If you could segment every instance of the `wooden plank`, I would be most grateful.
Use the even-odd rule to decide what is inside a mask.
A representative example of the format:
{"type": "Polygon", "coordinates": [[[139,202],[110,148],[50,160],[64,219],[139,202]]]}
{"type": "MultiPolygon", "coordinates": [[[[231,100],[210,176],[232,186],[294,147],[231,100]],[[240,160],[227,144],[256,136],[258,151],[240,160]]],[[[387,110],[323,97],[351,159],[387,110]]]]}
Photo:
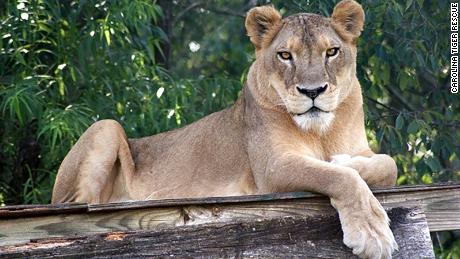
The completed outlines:
{"type": "MultiPolygon", "coordinates": [[[[59,206],[64,206],[71,208],[85,209],[88,211],[108,211],[145,208],[158,207],[165,207],[185,205],[221,204],[226,203],[258,202],[263,201],[271,201],[297,199],[306,199],[310,198],[323,197],[322,195],[308,192],[290,192],[288,193],[278,193],[259,195],[233,196],[221,197],[193,198],[174,199],[152,200],[124,202],[117,203],[97,204],[88,205],[83,203],[70,203],[55,205],[17,205],[0,207],[0,218],[22,217],[20,211],[28,211],[27,216],[32,216],[34,208],[40,208],[40,215],[45,215],[47,206],[51,215],[59,211],[59,206]]],[[[396,193],[403,194],[411,194],[415,192],[420,192],[447,191],[455,191],[460,189],[460,183],[437,183],[439,184],[427,185],[397,186],[390,188],[374,188],[373,193],[377,196],[396,193]]]]}
{"type": "Polygon", "coordinates": [[[89,209],[89,205],[85,203],[63,203],[61,204],[34,205],[22,205],[6,206],[0,207],[0,218],[6,218],[23,217],[34,216],[51,215],[55,214],[72,213],[76,213],[87,212],[89,209]]]}
{"type": "Polygon", "coordinates": [[[435,189],[422,191],[404,192],[394,192],[390,194],[380,194],[376,196],[385,207],[392,207],[400,205],[409,207],[414,206],[420,206],[426,215],[429,228],[431,232],[460,229],[460,188],[456,187],[451,189],[435,189]]]}
{"type": "MultiPolygon", "coordinates": [[[[100,258],[123,257],[139,257],[143,256],[154,257],[192,257],[223,258],[235,257],[240,258],[290,258],[294,257],[309,258],[356,258],[342,242],[342,234],[338,218],[336,214],[319,217],[290,217],[249,221],[237,221],[170,228],[154,231],[126,231],[69,238],[46,239],[38,240],[22,245],[0,247],[0,258],[38,258],[55,256],[76,258],[77,257],[96,257],[100,258]]],[[[388,211],[389,216],[393,223],[392,228],[400,248],[393,256],[397,258],[434,258],[433,251],[425,217],[421,210],[417,208],[394,208],[388,211]]]]}
{"type": "MultiPolygon", "coordinates": [[[[88,211],[110,211],[124,209],[133,209],[151,207],[161,207],[168,206],[191,205],[218,204],[250,202],[275,201],[297,199],[305,199],[323,197],[323,195],[309,192],[290,192],[288,193],[278,193],[259,195],[236,196],[220,197],[197,198],[181,199],[148,200],[146,201],[128,202],[101,204],[93,204],[88,206],[88,211]]],[[[373,193],[378,197],[392,196],[394,194],[403,195],[408,194],[408,195],[427,193],[428,195],[436,193],[435,196],[442,191],[448,192],[453,191],[455,192],[460,190],[460,183],[442,183],[440,184],[428,185],[399,186],[388,188],[373,188],[373,193]]],[[[400,201],[406,201],[402,197],[400,201]]]]}
{"type": "Polygon", "coordinates": [[[180,208],[159,208],[154,210],[148,209],[142,209],[134,211],[119,211],[112,213],[91,213],[71,214],[53,215],[41,217],[24,218],[20,218],[0,220],[0,246],[28,242],[29,240],[47,237],[72,237],[82,235],[111,232],[116,231],[143,230],[151,230],[165,225],[169,226],[184,225],[180,208]]]}
{"type": "MultiPolygon", "coordinates": [[[[300,193],[286,193],[281,194],[235,197],[157,201],[148,201],[114,204],[90,205],[84,210],[64,210],[62,214],[56,215],[56,209],[52,206],[52,214],[45,216],[42,206],[39,215],[34,216],[31,209],[26,206],[20,208],[10,207],[4,209],[0,217],[0,246],[23,243],[39,238],[76,236],[88,234],[105,233],[113,231],[146,230],[153,230],[167,226],[199,225],[197,224],[229,222],[236,220],[245,221],[271,219],[290,217],[315,217],[335,214],[335,210],[330,206],[329,199],[321,195],[300,193]],[[21,216],[20,209],[26,209],[25,214],[21,216]]],[[[441,186],[395,188],[375,191],[377,197],[386,208],[420,206],[426,215],[430,231],[460,229],[460,185],[446,186],[441,186]]]]}
{"type": "MultiPolygon", "coordinates": [[[[323,196],[317,196],[303,199],[291,199],[280,202],[261,202],[234,204],[230,206],[227,204],[221,204],[202,206],[193,206],[183,207],[189,218],[188,224],[198,224],[208,222],[220,222],[237,218],[266,218],[281,217],[291,215],[299,215],[318,216],[326,214],[333,213],[334,209],[329,205],[329,199],[323,196]]],[[[420,206],[426,215],[429,228],[431,232],[439,231],[460,229],[460,188],[444,189],[446,188],[437,189],[434,188],[422,191],[418,190],[399,192],[383,192],[375,194],[377,198],[385,208],[420,206]]]]}

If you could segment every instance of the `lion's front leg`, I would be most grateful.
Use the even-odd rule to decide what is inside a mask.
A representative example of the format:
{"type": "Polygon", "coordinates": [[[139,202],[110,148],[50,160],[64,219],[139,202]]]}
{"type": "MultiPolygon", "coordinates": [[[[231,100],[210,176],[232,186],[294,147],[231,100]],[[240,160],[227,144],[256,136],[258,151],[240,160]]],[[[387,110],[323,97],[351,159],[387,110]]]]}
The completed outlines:
{"type": "Polygon", "coordinates": [[[331,198],[331,205],[338,210],[343,233],[343,240],[344,244],[351,248],[355,254],[362,258],[370,258],[374,259],[391,258],[393,251],[399,249],[392,232],[389,228],[389,219],[384,209],[368,188],[363,187],[356,190],[355,197],[343,197],[331,198]]]}
{"type": "Polygon", "coordinates": [[[331,164],[332,163],[352,168],[358,171],[360,175],[370,187],[391,187],[396,184],[397,174],[397,167],[395,162],[390,156],[383,154],[372,154],[368,157],[364,156],[356,156],[352,157],[344,154],[332,156],[331,164]]]}
{"type": "Polygon", "coordinates": [[[267,167],[260,167],[266,169],[258,171],[256,167],[254,173],[257,186],[262,192],[307,191],[312,191],[324,194],[331,198],[331,203],[338,211],[344,235],[343,240],[346,245],[352,249],[353,253],[363,258],[391,258],[391,254],[397,247],[393,234],[389,227],[389,220],[385,211],[356,170],[351,168],[333,164],[310,157],[302,153],[295,153],[287,151],[271,154],[267,167]]]}

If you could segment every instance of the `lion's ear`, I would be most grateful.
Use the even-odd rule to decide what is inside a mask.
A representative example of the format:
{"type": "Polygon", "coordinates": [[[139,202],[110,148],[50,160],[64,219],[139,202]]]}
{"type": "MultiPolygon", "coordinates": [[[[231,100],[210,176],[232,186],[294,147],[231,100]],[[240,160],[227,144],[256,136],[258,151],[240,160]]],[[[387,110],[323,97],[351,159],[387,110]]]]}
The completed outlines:
{"type": "Polygon", "coordinates": [[[246,29],[252,43],[253,43],[257,50],[269,44],[278,30],[280,26],[282,17],[278,11],[272,6],[253,7],[247,14],[245,24],[246,29]]]}
{"type": "Polygon", "coordinates": [[[332,14],[332,25],[342,38],[349,40],[353,43],[359,37],[363,29],[365,16],[364,12],[360,4],[352,0],[341,0],[335,7],[332,14]]]}

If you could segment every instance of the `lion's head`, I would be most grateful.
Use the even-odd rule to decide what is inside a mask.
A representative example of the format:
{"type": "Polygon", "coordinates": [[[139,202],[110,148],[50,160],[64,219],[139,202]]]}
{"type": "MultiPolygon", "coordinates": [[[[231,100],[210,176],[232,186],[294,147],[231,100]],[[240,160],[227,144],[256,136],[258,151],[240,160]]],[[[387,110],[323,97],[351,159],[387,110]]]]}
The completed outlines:
{"type": "Polygon", "coordinates": [[[251,41],[256,49],[256,60],[250,72],[249,77],[253,76],[257,82],[255,89],[268,105],[280,106],[289,113],[298,126],[304,130],[314,130],[320,133],[327,131],[335,116],[335,111],[350,93],[352,88],[356,83],[356,41],[363,29],[364,17],[364,11],[359,4],[351,0],[344,0],[337,4],[330,18],[314,14],[304,13],[293,15],[282,19],[280,13],[271,6],[255,7],[249,11],[246,20],[246,29],[251,41]]]}

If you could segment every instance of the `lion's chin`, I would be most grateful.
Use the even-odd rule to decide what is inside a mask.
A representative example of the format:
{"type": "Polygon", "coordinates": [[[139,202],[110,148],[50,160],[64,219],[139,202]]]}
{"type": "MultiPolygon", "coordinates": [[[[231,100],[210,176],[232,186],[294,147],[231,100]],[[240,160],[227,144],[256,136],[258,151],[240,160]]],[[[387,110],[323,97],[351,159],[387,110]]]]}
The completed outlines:
{"type": "Polygon", "coordinates": [[[314,111],[312,112],[308,112],[301,114],[293,115],[292,117],[294,121],[299,128],[304,131],[313,131],[320,134],[324,134],[328,130],[334,119],[335,115],[331,112],[314,111]]]}

